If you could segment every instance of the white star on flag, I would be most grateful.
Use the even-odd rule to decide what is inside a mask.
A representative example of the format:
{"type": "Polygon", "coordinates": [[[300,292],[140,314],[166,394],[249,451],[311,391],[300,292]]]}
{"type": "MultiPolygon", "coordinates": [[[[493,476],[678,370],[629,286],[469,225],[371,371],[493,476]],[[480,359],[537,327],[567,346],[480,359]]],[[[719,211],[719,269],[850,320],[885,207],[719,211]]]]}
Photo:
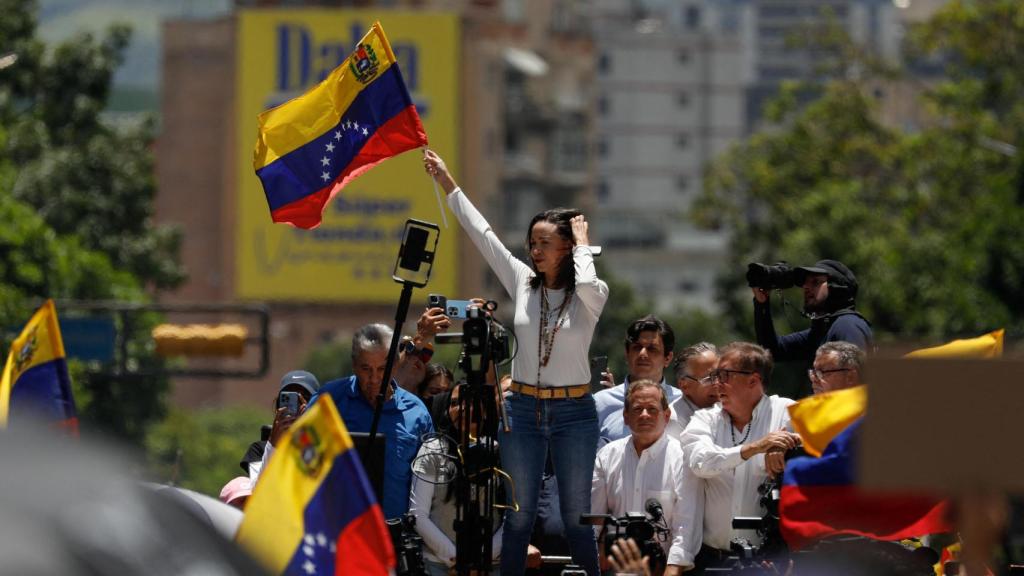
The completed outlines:
{"type": "Polygon", "coordinates": [[[325,182],[329,180],[330,178],[330,176],[328,172],[323,172],[321,176],[321,177],[325,182]]]}
{"type": "Polygon", "coordinates": [[[316,540],[319,546],[324,547],[328,546],[327,545],[327,538],[325,534],[321,532],[316,535],[316,540]]]}
{"type": "Polygon", "coordinates": [[[328,142],[328,143],[326,146],[326,148],[328,152],[333,152],[334,148],[334,146],[332,142],[328,142]]]}
{"type": "Polygon", "coordinates": [[[356,121],[353,125],[356,130],[359,130],[359,123],[357,122],[356,121]]]}
{"type": "Polygon", "coordinates": [[[364,129],[363,127],[362,132],[364,136],[368,136],[368,131],[365,127],[364,129]]]}
{"type": "Polygon", "coordinates": [[[315,551],[311,546],[305,545],[301,548],[306,556],[314,556],[315,552],[315,551]]]}
{"type": "Polygon", "coordinates": [[[306,534],[303,540],[305,544],[311,546],[315,545],[314,537],[310,534],[306,534]]]}
{"type": "Polygon", "coordinates": [[[328,166],[330,163],[330,159],[326,156],[321,159],[322,166],[328,166]]]}
{"type": "Polygon", "coordinates": [[[340,130],[336,131],[335,130],[334,137],[336,140],[340,140],[342,138],[342,134],[340,130]]]}
{"type": "Polygon", "coordinates": [[[352,124],[350,120],[347,120],[345,124],[346,129],[347,128],[351,128],[351,124],[352,124]]]}
{"type": "Polygon", "coordinates": [[[307,574],[316,574],[316,566],[310,561],[308,560],[301,565],[307,574]]]}

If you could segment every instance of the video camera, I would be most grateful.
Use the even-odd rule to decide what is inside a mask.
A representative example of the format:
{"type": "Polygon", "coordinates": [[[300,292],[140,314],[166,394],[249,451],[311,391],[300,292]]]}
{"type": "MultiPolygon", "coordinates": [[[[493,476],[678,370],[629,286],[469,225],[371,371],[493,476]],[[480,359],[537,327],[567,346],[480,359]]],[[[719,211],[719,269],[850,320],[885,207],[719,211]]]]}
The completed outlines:
{"type": "Polygon", "coordinates": [[[407,513],[403,516],[387,520],[386,522],[396,556],[396,576],[419,576],[426,573],[422,553],[423,540],[415,530],[416,517],[411,513],[407,513]]]}
{"type": "Polygon", "coordinates": [[[772,265],[757,263],[749,263],[746,278],[749,287],[767,290],[783,289],[803,285],[804,276],[786,262],[782,261],[772,265]]]}
{"type": "Polygon", "coordinates": [[[652,573],[656,573],[667,565],[667,557],[661,543],[667,542],[670,532],[666,522],[661,504],[655,498],[649,498],[645,504],[646,513],[629,513],[617,518],[610,515],[596,515],[586,514],[581,516],[581,523],[591,525],[602,525],[606,528],[603,541],[605,554],[610,553],[612,545],[620,539],[633,539],[640,549],[641,555],[649,558],[649,566],[652,573]]]}
{"type": "MultiPolygon", "coordinates": [[[[457,312],[464,314],[463,333],[437,334],[435,341],[439,344],[461,343],[464,347],[459,366],[467,374],[484,374],[489,367],[480,363],[483,357],[497,366],[511,360],[513,353],[512,347],[513,337],[503,325],[493,318],[493,313],[497,308],[497,302],[487,300],[482,307],[472,306],[460,306],[457,312]]],[[[449,300],[444,296],[432,294],[428,297],[428,307],[441,307],[447,311],[457,302],[469,302],[449,300]]]]}

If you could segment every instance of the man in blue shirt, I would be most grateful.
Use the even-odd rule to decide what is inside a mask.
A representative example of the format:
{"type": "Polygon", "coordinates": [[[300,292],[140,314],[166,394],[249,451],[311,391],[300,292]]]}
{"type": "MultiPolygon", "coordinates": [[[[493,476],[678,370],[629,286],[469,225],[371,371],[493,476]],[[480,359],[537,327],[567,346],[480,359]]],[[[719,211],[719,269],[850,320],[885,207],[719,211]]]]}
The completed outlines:
{"type": "Polygon", "coordinates": [[[672,363],[675,340],[673,329],[665,322],[651,314],[631,323],[626,332],[625,349],[628,373],[623,383],[599,392],[594,395],[600,429],[599,445],[628,436],[632,432],[624,422],[623,413],[626,392],[631,381],[648,380],[661,384],[667,399],[670,403],[680,396],[680,390],[673,385],[665,382],[663,372],[672,363]]]}
{"type": "MultiPolygon", "coordinates": [[[[433,425],[428,410],[416,396],[392,384],[388,387],[378,427],[378,433],[386,437],[385,446],[384,479],[382,508],[385,518],[394,518],[404,514],[408,511],[411,479],[411,463],[417,454],[423,435],[433,432],[433,425]]],[[[353,337],[352,352],[354,375],[325,383],[313,398],[312,403],[322,394],[330,394],[348,430],[354,432],[369,432],[372,423],[376,401],[381,386],[393,330],[382,324],[369,324],[359,329],[353,337]]]]}

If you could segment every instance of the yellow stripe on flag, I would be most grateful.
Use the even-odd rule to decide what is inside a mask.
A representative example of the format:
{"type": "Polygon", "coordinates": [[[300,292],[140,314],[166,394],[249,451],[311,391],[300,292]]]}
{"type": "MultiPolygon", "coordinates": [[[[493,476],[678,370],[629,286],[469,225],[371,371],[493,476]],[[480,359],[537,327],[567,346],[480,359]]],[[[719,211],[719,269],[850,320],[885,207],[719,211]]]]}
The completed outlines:
{"type": "MultiPolygon", "coordinates": [[[[793,429],[801,435],[805,451],[819,457],[835,436],[863,414],[867,404],[867,390],[863,385],[854,388],[839,390],[806,398],[788,407],[793,429]]],[[[908,353],[905,358],[994,358],[1002,356],[1004,331],[1000,329],[979,337],[954,341],[940,346],[918,350],[908,353]]]]}
{"type": "Polygon", "coordinates": [[[794,431],[800,434],[805,452],[819,457],[832,439],[864,413],[867,403],[867,391],[864,385],[852,388],[837,390],[808,397],[788,407],[794,431]]]}
{"type": "Polygon", "coordinates": [[[5,427],[8,421],[11,391],[21,375],[33,367],[65,357],[65,353],[59,328],[56,310],[53,301],[48,299],[33,315],[18,337],[12,342],[0,383],[0,427],[5,427]]]}
{"type": "Polygon", "coordinates": [[[968,339],[957,340],[940,346],[918,350],[909,353],[904,357],[911,358],[994,358],[1002,356],[1003,348],[1004,330],[1000,329],[979,337],[968,339]]]}
{"type": "Polygon", "coordinates": [[[245,515],[235,539],[248,550],[273,573],[281,574],[292,558],[304,535],[304,513],[308,503],[314,496],[330,471],[337,456],[352,448],[352,441],[329,394],[324,394],[294,423],[284,438],[288,443],[276,448],[266,468],[261,474],[254,492],[245,506],[245,515]],[[312,444],[307,441],[311,433],[316,439],[312,444]]]}
{"type": "Polygon", "coordinates": [[[355,61],[355,54],[351,55],[327,76],[322,82],[305,93],[259,115],[259,134],[254,153],[254,169],[258,170],[325,133],[336,125],[365,85],[371,83],[396,61],[390,45],[379,22],[375,22],[359,45],[368,45],[379,62],[375,73],[360,81],[349,67],[355,61]]]}

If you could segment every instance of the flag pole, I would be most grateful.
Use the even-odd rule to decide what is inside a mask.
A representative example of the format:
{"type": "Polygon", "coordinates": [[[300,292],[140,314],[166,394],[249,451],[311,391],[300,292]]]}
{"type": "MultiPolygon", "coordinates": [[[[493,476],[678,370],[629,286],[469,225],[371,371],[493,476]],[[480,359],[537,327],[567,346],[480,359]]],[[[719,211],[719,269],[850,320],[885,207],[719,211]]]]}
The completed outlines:
{"type": "MultiPolygon", "coordinates": [[[[444,207],[436,180],[428,175],[428,177],[431,181],[433,185],[433,189],[438,203],[440,213],[441,213],[443,225],[444,225],[445,229],[448,229],[448,225],[445,211],[444,207]]],[[[426,145],[420,148],[425,153],[427,150],[426,145]]]]}

